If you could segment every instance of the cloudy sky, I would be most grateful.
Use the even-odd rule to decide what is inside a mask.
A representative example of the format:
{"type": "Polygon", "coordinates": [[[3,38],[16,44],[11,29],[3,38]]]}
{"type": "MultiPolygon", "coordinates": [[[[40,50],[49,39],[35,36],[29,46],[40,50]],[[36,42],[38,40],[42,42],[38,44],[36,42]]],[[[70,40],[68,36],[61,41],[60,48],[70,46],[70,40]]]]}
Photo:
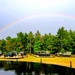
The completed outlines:
{"type": "Polygon", "coordinates": [[[54,34],[54,35],[56,34],[58,29],[63,26],[64,27],[66,28],[64,29],[71,30],[69,29],[75,30],[75,0],[0,0],[0,39],[3,39],[7,37],[7,36],[16,37],[16,33],[21,32],[25,32],[29,33],[31,30],[34,34],[37,30],[39,30],[41,34],[50,33],[54,34]]]}

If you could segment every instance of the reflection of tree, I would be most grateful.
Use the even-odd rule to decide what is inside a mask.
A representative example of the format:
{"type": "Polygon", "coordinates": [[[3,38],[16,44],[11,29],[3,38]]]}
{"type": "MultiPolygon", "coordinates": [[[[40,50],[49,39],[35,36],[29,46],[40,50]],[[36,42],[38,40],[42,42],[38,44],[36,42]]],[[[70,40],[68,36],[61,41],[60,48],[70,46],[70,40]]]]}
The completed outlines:
{"type": "Polygon", "coordinates": [[[21,75],[21,74],[26,72],[26,63],[25,62],[19,63],[21,62],[16,62],[15,65],[14,70],[15,68],[15,72],[17,75],[21,75]]]}
{"type": "Polygon", "coordinates": [[[15,72],[17,75],[21,75],[21,74],[25,75],[27,73],[31,74],[31,73],[33,70],[33,63],[29,63],[21,62],[23,63],[18,62],[16,63],[15,64],[15,72]]]}
{"type": "Polygon", "coordinates": [[[36,75],[40,74],[39,73],[40,67],[41,65],[37,63],[33,63],[34,69],[34,70],[36,73],[36,75]]]}
{"type": "Polygon", "coordinates": [[[0,68],[3,68],[4,65],[2,61],[0,61],[0,68]]]}
{"type": "Polygon", "coordinates": [[[10,70],[14,70],[13,62],[9,61],[5,61],[7,62],[4,62],[4,70],[6,71],[10,70]]]}

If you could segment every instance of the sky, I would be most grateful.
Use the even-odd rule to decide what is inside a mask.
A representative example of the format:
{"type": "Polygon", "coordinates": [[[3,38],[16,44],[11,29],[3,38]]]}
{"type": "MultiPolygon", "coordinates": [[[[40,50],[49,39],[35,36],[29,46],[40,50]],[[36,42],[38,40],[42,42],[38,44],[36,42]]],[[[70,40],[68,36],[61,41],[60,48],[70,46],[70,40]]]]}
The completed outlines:
{"type": "Polygon", "coordinates": [[[29,33],[31,31],[35,34],[38,29],[42,35],[46,33],[50,33],[56,35],[57,32],[60,27],[61,29],[62,25],[65,29],[70,30],[70,29],[74,31],[75,29],[75,0],[0,0],[0,39],[4,39],[8,36],[15,37],[17,36],[17,33],[21,32],[26,33],[24,32],[29,33]]]}

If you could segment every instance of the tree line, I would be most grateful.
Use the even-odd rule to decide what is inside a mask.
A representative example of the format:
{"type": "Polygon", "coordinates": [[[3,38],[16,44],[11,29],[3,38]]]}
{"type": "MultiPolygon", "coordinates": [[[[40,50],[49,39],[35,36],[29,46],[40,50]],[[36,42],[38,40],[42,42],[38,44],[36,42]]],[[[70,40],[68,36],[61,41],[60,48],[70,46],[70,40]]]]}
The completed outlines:
{"type": "Polygon", "coordinates": [[[29,53],[33,53],[37,51],[50,51],[50,53],[54,53],[61,52],[71,51],[73,55],[74,53],[75,55],[75,31],[69,30],[69,31],[64,28],[64,27],[60,27],[62,28],[59,28],[56,34],[57,35],[52,35],[51,33],[42,35],[41,34],[38,30],[34,35],[31,31],[29,33],[25,33],[21,32],[17,33],[17,37],[13,38],[9,36],[7,37],[5,38],[7,39],[1,39],[0,42],[0,51],[2,51],[4,53],[14,51],[20,52],[23,51],[28,51],[29,53]]]}

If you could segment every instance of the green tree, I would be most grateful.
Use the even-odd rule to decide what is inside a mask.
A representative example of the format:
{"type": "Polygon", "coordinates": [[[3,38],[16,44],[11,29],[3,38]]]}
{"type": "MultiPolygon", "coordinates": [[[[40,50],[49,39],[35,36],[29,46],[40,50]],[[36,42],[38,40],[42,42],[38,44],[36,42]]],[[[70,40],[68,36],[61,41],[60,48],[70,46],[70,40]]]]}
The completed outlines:
{"type": "Polygon", "coordinates": [[[16,51],[16,48],[17,43],[16,39],[18,38],[11,38],[11,39],[12,51],[16,51]]]}
{"type": "Polygon", "coordinates": [[[30,31],[27,37],[27,48],[29,51],[31,55],[32,49],[32,48],[34,40],[34,36],[32,32],[30,31]]]}
{"type": "Polygon", "coordinates": [[[0,39],[0,52],[1,50],[3,54],[6,50],[5,47],[6,46],[6,42],[3,38],[1,41],[0,39]]]}
{"type": "Polygon", "coordinates": [[[25,32],[25,34],[21,32],[17,33],[17,47],[16,48],[18,52],[23,51],[25,51],[27,43],[27,34],[25,32]]]}
{"type": "Polygon", "coordinates": [[[59,49],[61,51],[63,47],[66,47],[68,42],[67,36],[68,38],[68,34],[67,30],[64,29],[64,27],[62,27],[58,29],[57,35],[58,41],[58,45],[60,46],[59,49]]]}
{"type": "Polygon", "coordinates": [[[9,35],[6,39],[6,46],[5,47],[7,52],[13,51],[12,50],[11,38],[9,35]]]}
{"type": "Polygon", "coordinates": [[[69,44],[70,48],[70,50],[74,55],[75,53],[75,31],[70,30],[69,32],[71,39],[69,44]]]}
{"type": "Polygon", "coordinates": [[[11,51],[17,51],[18,52],[23,51],[27,51],[28,49],[29,53],[32,53],[34,50],[34,52],[37,51],[45,50],[44,51],[48,50],[52,53],[60,52],[69,51],[71,51],[74,55],[75,53],[75,31],[70,30],[68,31],[63,28],[65,27],[60,27],[62,28],[59,28],[56,35],[52,35],[51,33],[42,35],[41,34],[38,30],[34,35],[31,31],[28,33],[29,34],[21,32],[17,33],[17,37],[15,38],[11,38],[10,36],[6,37],[5,41],[4,39],[0,40],[0,51],[5,52],[6,51],[10,52],[11,51]]]}
{"type": "Polygon", "coordinates": [[[38,30],[35,34],[35,39],[33,47],[35,53],[35,51],[40,51],[42,48],[43,40],[41,35],[39,31],[38,30]]]}
{"type": "Polygon", "coordinates": [[[27,51],[27,40],[28,34],[26,33],[25,32],[23,40],[24,50],[27,51]]]}

